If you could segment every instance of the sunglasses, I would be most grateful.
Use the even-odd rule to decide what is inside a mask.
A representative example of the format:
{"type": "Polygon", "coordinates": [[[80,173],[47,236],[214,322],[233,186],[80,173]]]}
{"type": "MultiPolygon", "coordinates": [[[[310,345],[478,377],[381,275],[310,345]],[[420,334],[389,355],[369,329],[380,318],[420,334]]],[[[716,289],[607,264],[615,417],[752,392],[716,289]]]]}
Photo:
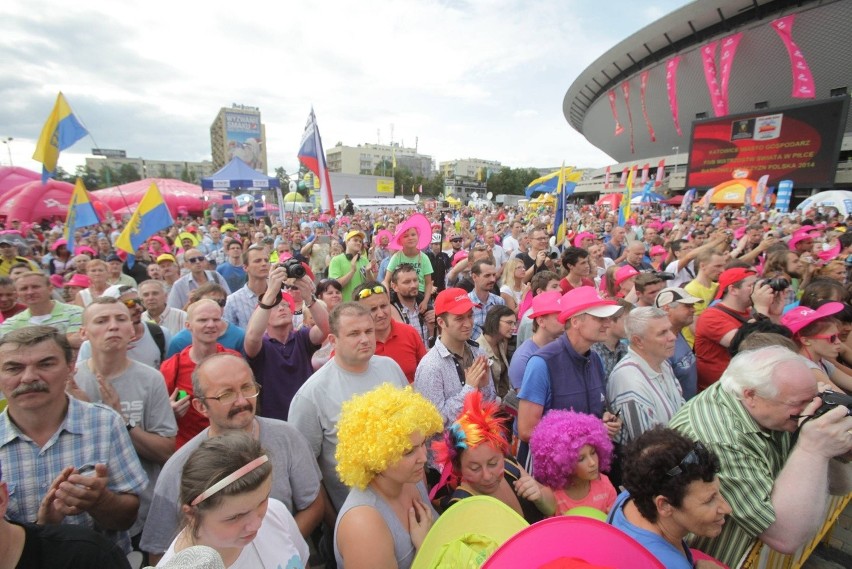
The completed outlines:
{"type": "Polygon", "coordinates": [[[296,285],[292,284],[286,284],[282,287],[290,290],[297,290],[300,288],[296,285]]]}
{"type": "Polygon", "coordinates": [[[833,344],[839,342],[841,340],[838,334],[834,334],[828,335],[822,334],[824,335],[812,335],[807,337],[809,338],[826,340],[833,344]]]}
{"type": "Polygon", "coordinates": [[[203,262],[205,259],[202,255],[197,257],[188,258],[185,260],[189,263],[194,264],[203,262]]]}
{"type": "Polygon", "coordinates": [[[375,294],[384,294],[387,292],[383,286],[375,286],[371,288],[366,288],[358,293],[358,299],[365,299],[375,294]]]}
{"type": "Polygon", "coordinates": [[[686,466],[692,464],[697,464],[701,461],[698,452],[706,452],[705,448],[700,442],[696,442],[693,449],[683,458],[679,464],[666,472],[666,476],[673,478],[683,473],[686,466]]]}
{"type": "Polygon", "coordinates": [[[454,238],[449,240],[452,242],[460,242],[464,239],[460,238],[454,238]]]}
{"type": "Polygon", "coordinates": [[[137,306],[143,309],[145,308],[143,302],[139,299],[126,299],[121,302],[129,309],[133,309],[137,307],[137,306]]]}

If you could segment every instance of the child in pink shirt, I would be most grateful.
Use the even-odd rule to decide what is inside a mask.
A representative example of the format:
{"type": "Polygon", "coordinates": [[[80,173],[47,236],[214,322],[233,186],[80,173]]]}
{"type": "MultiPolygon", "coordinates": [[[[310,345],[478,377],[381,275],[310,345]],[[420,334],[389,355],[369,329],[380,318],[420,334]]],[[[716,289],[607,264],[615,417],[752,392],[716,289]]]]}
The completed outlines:
{"type": "Polygon", "coordinates": [[[612,456],[613,446],[603,422],[595,416],[571,411],[553,410],[545,415],[533,431],[529,444],[533,459],[533,475],[536,480],[552,489],[557,502],[556,515],[563,515],[576,507],[591,507],[607,514],[616,499],[617,493],[609,479],[600,471],[609,469],[612,456]]]}

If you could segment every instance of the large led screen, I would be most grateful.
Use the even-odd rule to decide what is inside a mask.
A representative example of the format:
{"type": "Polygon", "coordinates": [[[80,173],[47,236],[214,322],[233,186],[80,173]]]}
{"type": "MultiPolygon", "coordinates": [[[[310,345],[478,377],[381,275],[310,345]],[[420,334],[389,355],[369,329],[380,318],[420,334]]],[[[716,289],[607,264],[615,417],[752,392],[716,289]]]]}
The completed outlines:
{"type": "Polygon", "coordinates": [[[824,188],[833,186],[842,137],[848,110],[848,96],[839,96],[826,100],[783,108],[764,110],[693,122],[686,187],[709,188],[732,179],[734,171],[749,171],[748,178],[755,180],[769,174],[769,185],[776,185],[781,180],[792,180],[796,187],[817,187],[824,188]]]}

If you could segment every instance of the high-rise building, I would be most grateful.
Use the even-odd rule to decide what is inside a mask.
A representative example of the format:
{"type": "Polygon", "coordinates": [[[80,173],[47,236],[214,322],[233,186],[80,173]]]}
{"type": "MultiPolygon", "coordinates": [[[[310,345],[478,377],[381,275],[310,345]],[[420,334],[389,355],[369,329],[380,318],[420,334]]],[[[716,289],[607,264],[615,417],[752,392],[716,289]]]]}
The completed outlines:
{"type": "Polygon", "coordinates": [[[210,129],[213,164],[216,170],[227,164],[236,155],[254,169],[264,173],[268,173],[268,169],[265,128],[261,121],[261,114],[259,108],[234,103],[230,108],[221,108],[210,129]]]}
{"type": "Polygon", "coordinates": [[[423,176],[430,179],[434,174],[434,162],[431,156],[418,153],[417,148],[406,148],[397,143],[391,145],[371,144],[361,144],[355,147],[347,146],[340,144],[330,148],[326,147],[326,158],[329,171],[347,174],[390,176],[395,158],[397,168],[407,168],[416,176],[423,176]]]}
{"type": "Polygon", "coordinates": [[[445,180],[452,179],[486,181],[490,175],[499,171],[503,165],[498,161],[486,160],[474,158],[470,158],[441,162],[439,165],[439,169],[445,180]]]}

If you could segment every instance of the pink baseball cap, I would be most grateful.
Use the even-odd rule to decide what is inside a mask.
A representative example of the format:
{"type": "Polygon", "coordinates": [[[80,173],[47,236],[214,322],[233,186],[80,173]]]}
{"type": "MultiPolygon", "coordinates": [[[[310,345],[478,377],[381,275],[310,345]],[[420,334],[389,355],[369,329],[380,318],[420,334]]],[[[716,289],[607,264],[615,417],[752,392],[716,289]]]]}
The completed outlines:
{"type": "Polygon", "coordinates": [[[665,247],[658,245],[656,245],[650,248],[650,256],[665,255],[666,251],[665,247]]]}
{"type": "Polygon", "coordinates": [[[540,316],[556,313],[560,313],[562,309],[560,301],[562,296],[559,291],[548,291],[539,294],[532,299],[531,311],[529,313],[529,318],[534,319],[540,316]]]}
{"type": "Polygon", "coordinates": [[[640,272],[630,265],[626,265],[619,268],[615,273],[615,282],[616,286],[620,285],[620,284],[628,279],[638,275],[640,272]]]}
{"type": "Polygon", "coordinates": [[[561,309],[559,316],[559,322],[564,323],[571,317],[583,314],[589,314],[596,317],[603,318],[611,317],[622,308],[614,301],[601,298],[596,290],[590,286],[583,286],[571,290],[563,295],[560,301],[561,309]]]}
{"type": "MultiPolygon", "coordinates": [[[[56,286],[75,287],[88,288],[92,285],[89,277],[85,275],[81,274],[74,274],[69,280],[62,285],[53,285],[56,286]]],[[[61,275],[60,278],[61,281],[61,275]]]]}
{"type": "Polygon", "coordinates": [[[838,313],[844,309],[843,303],[837,302],[827,302],[816,309],[800,306],[790,310],[782,316],[781,323],[796,334],[803,328],[816,321],[833,315],[838,313]]]}
{"type": "Polygon", "coordinates": [[[582,247],[582,241],[589,238],[594,239],[595,235],[590,232],[582,232],[574,237],[573,243],[575,247],[582,247]]]}

